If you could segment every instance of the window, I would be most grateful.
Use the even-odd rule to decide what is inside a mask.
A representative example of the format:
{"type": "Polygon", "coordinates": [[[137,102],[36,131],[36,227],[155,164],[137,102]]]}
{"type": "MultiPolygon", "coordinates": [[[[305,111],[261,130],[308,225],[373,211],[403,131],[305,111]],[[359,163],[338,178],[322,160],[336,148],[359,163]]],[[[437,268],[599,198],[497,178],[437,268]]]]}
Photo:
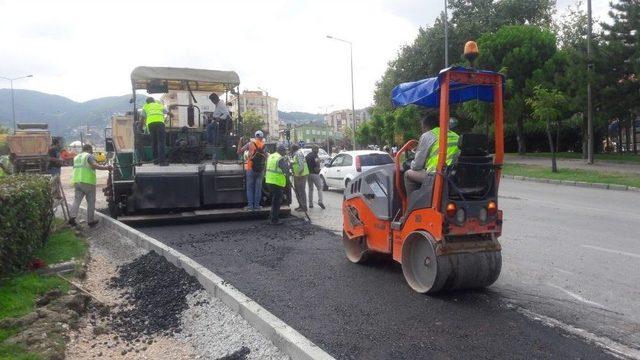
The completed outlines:
{"type": "Polygon", "coordinates": [[[310,131],[308,128],[306,131],[305,129],[305,134],[308,135],[310,135],[310,131]]]}
{"type": "Polygon", "coordinates": [[[342,166],[344,159],[344,155],[340,154],[339,154],[332,160],[331,165],[333,167],[338,166],[342,166]]]}
{"type": "Polygon", "coordinates": [[[352,156],[350,155],[344,155],[344,159],[342,163],[342,166],[352,166],[353,162],[352,156]]]}
{"type": "Polygon", "coordinates": [[[376,153],[372,153],[374,154],[360,155],[361,166],[376,166],[381,165],[390,164],[394,162],[390,155],[386,154],[376,153]]]}

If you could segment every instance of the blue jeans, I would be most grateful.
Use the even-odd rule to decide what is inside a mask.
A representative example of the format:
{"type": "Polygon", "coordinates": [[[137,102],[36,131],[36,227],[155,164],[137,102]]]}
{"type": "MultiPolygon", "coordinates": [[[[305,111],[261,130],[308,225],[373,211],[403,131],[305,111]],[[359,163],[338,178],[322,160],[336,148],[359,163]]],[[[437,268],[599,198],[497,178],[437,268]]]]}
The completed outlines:
{"type": "Polygon", "coordinates": [[[207,124],[206,129],[207,144],[214,144],[216,135],[216,124],[213,120],[211,123],[207,124]]]}
{"type": "Polygon", "coordinates": [[[246,174],[246,178],[247,184],[246,183],[247,192],[248,206],[249,208],[258,209],[260,208],[260,204],[262,192],[262,184],[264,176],[264,172],[257,173],[252,170],[247,170],[246,174]]]}

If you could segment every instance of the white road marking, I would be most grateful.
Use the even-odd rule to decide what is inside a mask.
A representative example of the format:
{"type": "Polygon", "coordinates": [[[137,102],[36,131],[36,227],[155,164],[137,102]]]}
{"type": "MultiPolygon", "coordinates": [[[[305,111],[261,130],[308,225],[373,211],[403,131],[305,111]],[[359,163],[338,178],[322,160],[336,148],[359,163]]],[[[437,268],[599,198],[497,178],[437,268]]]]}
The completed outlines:
{"type": "Polygon", "coordinates": [[[604,309],[606,309],[604,306],[598,303],[588,300],[581,296],[563,288],[563,287],[554,284],[548,283],[547,285],[558,289],[562,291],[571,297],[581,302],[604,309]]]}
{"type": "Polygon", "coordinates": [[[588,331],[562,322],[556,319],[535,313],[535,312],[518,307],[517,311],[534,320],[539,321],[548,326],[561,329],[569,333],[583,338],[590,342],[607,350],[617,357],[622,358],[640,359],[640,350],[627,346],[605,337],[594,334],[588,331]]]}
{"type": "Polygon", "coordinates": [[[584,245],[584,244],[580,246],[582,247],[600,251],[612,253],[620,255],[630,256],[631,257],[640,258],[640,254],[638,254],[617,250],[609,249],[596,246],[588,245],[584,245]]]}
{"type": "Polygon", "coordinates": [[[564,273],[568,275],[575,275],[574,273],[566,270],[561,269],[561,268],[554,267],[552,268],[559,272],[564,273]]]}

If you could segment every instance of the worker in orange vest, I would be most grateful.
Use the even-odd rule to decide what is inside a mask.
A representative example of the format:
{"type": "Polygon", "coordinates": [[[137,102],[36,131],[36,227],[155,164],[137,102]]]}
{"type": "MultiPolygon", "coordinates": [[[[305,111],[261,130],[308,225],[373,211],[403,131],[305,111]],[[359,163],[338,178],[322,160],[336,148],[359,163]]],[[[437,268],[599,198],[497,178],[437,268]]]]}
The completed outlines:
{"type": "Polygon", "coordinates": [[[254,133],[254,138],[243,146],[238,148],[237,152],[240,154],[247,152],[245,167],[246,173],[246,187],[248,203],[246,210],[251,211],[259,210],[261,207],[262,187],[265,171],[265,167],[267,156],[265,151],[264,136],[263,131],[259,130],[254,133]]]}

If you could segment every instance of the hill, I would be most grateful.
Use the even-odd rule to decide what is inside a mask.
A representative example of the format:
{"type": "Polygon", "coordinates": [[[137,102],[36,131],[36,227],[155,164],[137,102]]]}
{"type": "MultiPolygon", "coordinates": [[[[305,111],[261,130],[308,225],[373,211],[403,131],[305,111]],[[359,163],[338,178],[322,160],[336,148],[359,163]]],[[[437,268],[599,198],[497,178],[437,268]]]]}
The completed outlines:
{"type": "Polygon", "coordinates": [[[307,123],[311,122],[324,121],[324,114],[315,114],[303,112],[290,112],[278,111],[279,120],[288,124],[298,124],[307,123]]]}

